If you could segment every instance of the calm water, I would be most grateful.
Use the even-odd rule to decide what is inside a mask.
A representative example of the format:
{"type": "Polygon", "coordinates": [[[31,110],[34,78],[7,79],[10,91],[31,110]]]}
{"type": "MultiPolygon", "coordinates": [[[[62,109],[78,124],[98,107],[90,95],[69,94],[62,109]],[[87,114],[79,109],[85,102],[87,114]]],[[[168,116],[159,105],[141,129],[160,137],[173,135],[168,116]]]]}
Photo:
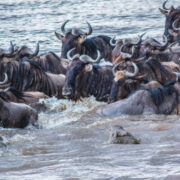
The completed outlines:
{"type": "MultiPolygon", "coordinates": [[[[96,101],[91,97],[76,103],[65,100],[57,100],[53,98],[45,101],[48,111],[39,115],[39,119],[40,129],[29,128],[24,130],[10,129],[0,129],[0,136],[3,136],[4,140],[7,144],[7,148],[0,148],[0,179],[4,180],[9,179],[18,180],[51,179],[55,180],[64,179],[169,179],[180,179],[180,123],[179,116],[124,116],[110,119],[100,118],[88,113],[94,108],[104,104],[96,101]],[[123,125],[123,127],[141,140],[141,145],[114,145],[109,143],[109,129],[111,125],[118,125],[123,125]]],[[[0,0],[0,33],[1,47],[7,48],[11,39],[17,46],[28,45],[33,49],[38,40],[40,43],[41,53],[53,51],[60,55],[61,44],[54,35],[54,31],[60,32],[60,27],[63,22],[68,19],[73,20],[66,27],[82,27],[85,31],[87,27],[86,21],[90,22],[94,30],[93,35],[103,34],[111,36],[124,37],[135,37],[139,34],[146,32],[146,36],[151,36],[161,38],[165,19],[158,9],[161,5],[163,1],[159,0],[101,0],[97,1],[89,0],[68,0],[64,1],[58,0],[6,0],[4,1],[0,0]]],[[[178,6],[179,0],[171,0],[167,6],[173,5],[178,6]]]]}

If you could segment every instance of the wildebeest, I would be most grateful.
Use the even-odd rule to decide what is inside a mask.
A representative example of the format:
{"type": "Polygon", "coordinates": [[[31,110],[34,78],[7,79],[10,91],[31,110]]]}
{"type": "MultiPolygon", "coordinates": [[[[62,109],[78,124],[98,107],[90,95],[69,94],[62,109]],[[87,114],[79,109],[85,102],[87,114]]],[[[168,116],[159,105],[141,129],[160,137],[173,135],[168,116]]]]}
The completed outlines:
{"type": "Polygon", "coordinates": [[[72,55],[78,54],[82,55],[83,54],[89,55],[91,58],[95,59],[97,50],[99,50],[101,54],[102,58],[103,58],[106,60],[111,62],[112,60],[111,55],[113,47],[113,46],[110,45],[110,40],[111,38],[107,36],[101,35],[87,38],[87,36],[91,35],[93,30],[92,29],[91,25],[87,22],[88,28],[88,32],[84,32],[81,30],[77,28],[73,28],[68,30],[65,30],[65,26],[69,20],[68,20],[64,22],[61,27],[61,30],[64,35],[58,34],[60,33],[55,32],[56,37],[60,40],[61,40],[62,44],[61,54],[61,58],[67,58],[67,52],[73,48],[77,48],[72,53],[72,55]]]}
{"type": "MultiPolygon", "coordinates": [[[[174,8],[174,6],[172,6],[169,8],[166,7],[166,4],[168,0],[167,0],[163,3],[162,8],[159,8],[160,12],[164,15],[165,15],[166,20],[165,21],[165,26],[164,35],[168,38],[168,42],[170,43],[174,42],[174,38],[173,34],[174,30],[173,31],[173,26],[172,26],[174,22],[177,18],[180,18],[180,7],[174,8]]],[[[178,25],[179,27],[180,23],[179,21],[177,25],[178,25]]]]}
{"type": "Polygon", "coordinates": [[[162,62],[173,62],[177,64],[180,64],[179,57],[180,59],[180,47],[175,46],[177,47],[172,46],[174,47],[170,47],[174,44],[171,44],[170,46],[163,51],[155,50],[151,50],[149,49],[146,54],[145,59],[151,58],[156,60],[161,63],[162,62]]]}
{"type": "Polygon", "coordinates": [[[14,50],[14,46],[12,42],[10,40],[10,47],[8,51],[5,50],[1,48],[0,51],[0,61],[7,61],[7,59],[11,58],[13,56],[14,50]]]}
{"type": "Polygon", "coordinates": [[[56,96],[59,98],[63,97],[62,96],[62,88],[64,84],[65,78],[66,77],[62,74],[54,74],[43,71],[43,70],[39,64],[39,63],[33,60],[26,59],[23,61],[18,61],[20,62],[15,61],[6,63],[0,63],[0,70],[1,78],[5,73],[5,79],[0,83],[2,84],[7,83],[11,83],[11,86],[20,91],[37,91],[44,92],[46,95],[51,96],[56,96]],[[9,78],[7,80],[6,76],[7,77],[9,78]]]}
{"type": "Polygon", "coordinates": [[[116,62],[118,57],[120,57],[120,59],[129,59],[133,57],[134,56],[136,56],[135,52],[135,48],[139,49],[140,46],[142,41],[142,37],[143,37],[145,33],[141,34],[143,35],[138,36],[138,40],[135,42],[131,39],[130,38],[117,40],[116,41],[115,43],[112,43],[112,41],[110,41],[111,45],[114,46],[115,46],[112,52],[112,60],[113,64],[114,64],[118,63],[116,62]]]}
{"type": "Polygon", "coordinates": [[[32,50],[26,46],[23,46],[19,48],[20,47],[15,47],[15,46],[11,41],[10,44],[9,52],[5,51],[1,49],[0,52],[0,61],[7,62],[16,61],[20,61],[18,60],[25,57],[28,58],[32,58],[38,55],[39,51],[39,43],[37,43],[36,48],[34,52],[30,51],[32,50]]]}
{"type": "MultiPolygon", "coordinates": [[[[22,103],[26,104],[37,110],[38,112],[46,110],[46,106],[45,108],[44,104],[40,103],[39,99],[45,99],[50,97],[48,96],[42,92],[34,91],[25,91],[21,92],[11,87],[5,89],[0,91],[0,96],[3,100],[7,102],[22,103]]],[[[3,88],[2,85],[1,87],[3,88]]]]}
{"type": "Polygon", "coordinates": [[[53,52],[48,52],[43,55],[37,56],[33,58],[34,60],[38,62],[44,71],[49,72],[55,74],[65,74],[67,69],[68,63],[69,65],[69,60],[67,59],[60,58],[53,52]]]}
{"type": "Polygon", "coordinates": [[[38,118],[38,114],[37,114],[36,110],[35,110],[29,106],[25,104],[21,103],[16,103],[5,101],[0,96],[0,126],[4,127],[5,128],[23,128],[30,124],[35,125],[37,125],[36,122],[38,118]]]}
{"type": "Polygon", "coordinates": [[[175,83],[169,83],[161,88],[150,90],[149,89],[139,90],[135,92],[127,98],[99,108],[95,110],[99,115],[104,116],[110,117],[119,116],[125,114],[130,115],[151,114],[166,114],[166,115],[174,113],[179,113],[178,107],[180,94],[179,93],[180,87],[179,83],[173,84],[175,83]]]}
{"type": "Polygon", "coordinates": [[[97,51],[97,56],[96,60],[94,60],[90,57],[87,55],[81,55],[77,54],[72,57],[70,57],[70,53],[71,53],[73,49],[69,51],[68,55],[67,55],[69,59],[72,59],[72,61],[68,67],[66,75],[65,83],[63,89],[63,95],[69,98],[74,100],[78,100],[81,97],[87,97],[93,94],[96,98],[96,100],[103,101],[107,101],[110,91],[113,78],[112,70],[112,66],[100,66],[94,63],[96,63],[100,61],[100,53],[101,52],[97,51]]]}
{"type": "Polygon", "coordinates": [[[16,90],[16,89],[9,87],[11,88],[8,88],[4,90],[0,91],[0,96],[3,100],[17,103],[22,103],[29,104],[36,103],[38,102],[40,98],[48,98],[48,96],[41,92],[33,91],[35,92],[27,91],[21,92],[16,90]]]}
{"type": "Polygon", "coordinates": [[[25,58],[28,59],[32,59],[38,62],[41,67],[42,67],[44,71],[56,74],[64,74],[66,73],[66,69],[69,62],[67,59],[61,59],[53,52],[44,53],[43,55],[38,55],[39,51],[39,43],[37,43],[36,48],[34,52],[30,51],[32,50],[26,46],[24,46],[15,49],[11,41],[11,47],[9,51],[10,52],[4,51],[5,50],[0,51],[0,57],[1,61],[5,62],[20,61],[25,58]]]}
{"type": "MultiPolygon", "coordinates": [[[[157,61],[153,59],[149,59],[144,62],[139,62],[136,66],[136,64],[132,62],[132,64],[134,68],[134,73],[127,72],[127,71],[122,69],[117,71],[117,67],[122,63],[119,63],[113,67],[113,73],[114,77],[108,102],[111,103],[118,100],[125,98],[131,94],[133,92],[141,88],[150,87],[151,89],[154,88],[161,87],[161,83],[163,85],[172,80],[177,76],[173,73],[171,68],[169,68],[169,69],[157,61]]],[[[167,63],[166,66],[168,66],[167,63]]]]}
{"type": "Polygon", "coordinates": [[[116,64],[121,61],[126,60],[132,60],[132,61],[138,58],[147,57],[149,57],[151,53],[155,51],[156,50],[158,50],[158,52],[164,51],[167,47],[168,46],[168,42],[167,37],[164,37],[165,41],[165,43],[161,43],[155,39],[153,38],[148,38],[144,40],[142,40],[142,36],[143,37],[145,33],[143,33],[143,34],[139,36],[137,41],[135,43],[133,40],[129,39],[126,43],[125,39],[123,43],[123,41],[118,41],[115,43],[116,45],[112,52],[113,65],[114,64],[116,64]]]}
{"type": "Polygon", "coordinates": [[[16,60],[23,59],[21,58],[27,57],[25,58],[30,58],[30,59],[38,55],[39,51],[39,41],[36,46],[36,48],[34,52],[30,51],[32,50],[26,46],[25,45],[18,49],[15,55],[16,60]]]}

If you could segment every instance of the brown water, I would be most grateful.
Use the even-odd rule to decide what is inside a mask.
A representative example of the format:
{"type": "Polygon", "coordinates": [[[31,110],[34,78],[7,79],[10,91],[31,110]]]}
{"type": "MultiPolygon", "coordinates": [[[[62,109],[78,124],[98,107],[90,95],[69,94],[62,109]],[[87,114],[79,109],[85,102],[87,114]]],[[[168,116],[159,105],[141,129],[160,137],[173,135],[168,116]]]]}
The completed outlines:
{"type": "MultiPolygon", "coordinates": [[[[4,180],[9,179],[18,180],[51,179],[55,180],[64,179],[149,179],[180,179],[180,121],[179,116],[147,115],[149,116],[123,116],[109,119],[107,118],[101,118],[89,112],[94,108],[105,103],[95,101],[93,97],[90,97],[76,103],[66,100],[57,100],[54,98],[44,101],[49,110],[45,113],[39,114],[39,119],[40,129],[36,129],[32,127],[23,130],[15,129],[0,129],[0,136],[2,136],[8,147],[0,149],[0,179],[4,180]],[[141,140],[141,144],[137,145],[117,145],[109,143],[109,130],[112,125],[120,125],[141,140]]],[[[11,39],[18,46],[25,44],[35,49],[35,42],[40,41],[41,52],[53,51],[59,54],[61,45],[54,35],[55,30],[60,32],[60,27],[63,22],[68,19],[74,20],[67,25],[70,27],[79,26],[86,29],[86,19],[94,28],[94,35],[103,34],[111,36],[124,37],[133,37],[146,31],[146,36],[160,37],[163,33],[164,22],[164,18],[158,10],[163,1],[149,0],[136,0],[132,1],[120,0],[101,0],[97,1],[87,0],[69,0],[65,1],[55,0],[51,1],[47,0],[8,0],[4,1],[0,0],[0,10],[1,14],[0,19],[0,33],[1,47],[7,48],[11,39]]],[[[168,5],[179,5],[177,0],[171,0],[168,5]]]]}

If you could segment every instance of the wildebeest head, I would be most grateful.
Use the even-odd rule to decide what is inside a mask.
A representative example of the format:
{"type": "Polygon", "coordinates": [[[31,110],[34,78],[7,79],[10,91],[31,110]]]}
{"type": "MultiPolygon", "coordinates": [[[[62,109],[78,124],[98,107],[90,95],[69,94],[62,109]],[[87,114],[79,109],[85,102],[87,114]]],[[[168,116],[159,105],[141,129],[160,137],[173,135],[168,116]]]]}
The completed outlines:
{"type": "Polygon", "coordinates": [[[152,54],[154,50],[163,51],[168,47],[168,39],[164,34],[163,38],[165,42],[163,43],[162,43],[157,40],[153,38],[149,38],[143,41],[140,49],[141,54],[142,54],[149,57],[149,55],[151,55],[152,54]]]}
{"type": "MultiPolygon", "coordinates": [[[[172,32],[173,34],[173,29],[172,25],[175,20],[179,17],[180,17],[180,7],[174,8],[174,6],[172,6],[169,8],[166,7],[166,4],[168,0],[167,0],[163,3],[162,8],[159,8],[160,12],[165,15],[166,18],[165,23],[165,29],[164,34],[168,39],[169,42],[173,42],[173,37],[172,32]]],[[[179,21],[178,24],[179,25],[180,25],[179,21]]]]}
{"type": "Polygon", "coordinates": [[[133,66],[134,70],[134,72],[132,73],[125,70],[116,71],[118,70],[116,70],[118,66],[119,66],[121,62],[119,63],[113,67],[114,80],[113,81],[109,98],[108,102],[111,103],[117,100],[125,98],[130,94],[130,92],[136,89],[137,85],[141,84],[140,83],[138,78],[136,79],[132,79],[138,74],[139,70],[136,64],[132,62],[131,62],[133,66]]]}
{"type": "Polygon", "coordinates": [[[68,20],[67,20],[62,24],[61,28],[61,32],[62,30],[63,35],[59,34],[60,33],[55,32],[56,37],[60,40],[61,40],[62,44],[61,54],[61,58],[67,58],[66,56],[68,51],[73,48],[79,44],[83,43],[87,36],[91,34],[92,34],[92,29],[91,25],[87,22],[88,28],[88,32],[85,32],[78,28],[72,28],[68,30],[65,29],[65,25],[70,21],[68,20]]]}
{"type": "Polygon", "coordinates": [[[0,57],[4,63],[5,62],[19,61],[19,59],[24,58],[33,58],[38,55],[39,51],[39,44],[38,42],[36,48],[34,52],[30,51],[32,50],[26,46],[23,46],[19,48],[20,47],[14,46],[11,42],[10,52],[6,53],[3,53],[1,57],[1,53],[0,52],[0,57]]]}
{"type": "MultiPolygon", "coordinates": [[[[117,40],[115,44],[116,44],[115,48],[113,49],[112,54],[113,64],[117,64],[120,60],[125,60],[138,57],[138,53],[140,46],[142,42],[142,37],[143,37],[145,33],[142,33],[144,34],[138,36],[138,41],[137,39],[135,43],[132,39],[127,38],[129,39],[117,40]]],[[[111,42],[110,42],[111,44],[113,43],[111,42]]]]}
{"type": "Polygon", "coordinates": [[[39,51],[39,44],[38,42],[36,48],[34,52],[30,51],[32,50],[26,46],[23,46],[20,48],[12,44],[14,43],[10,42],[10,46],[9,51],[5,51],[1,49],[0,50],[0,59],[5,62],[16,61],[17,61],[22,58],[26,57],[27,58],[32,58],[38,55],[39,51]]]}
{"type": "Polygon", "coordinates": [[[22,46],[18,51],[16,57],[18,59],[24,58],[24,57],[28,58],[32,58],[38,55],[39,51],[39,41],[36,46],[36,48],[34,52],[30,51],[32,50],[26,46],[22,46]]]}
{"type": "Polygon", "coordinates": [[[5,57],[7,57],[8,58],[13,56],[14,50],[14,46],[12,42],[10,40],[10,47],[8,51],[4,50],[5,49],[0,49],[0,61],[5,57]]]}
{"type": "MultiPolygon", "coordinates": [[[[63,93],[62,91],[63,96],[67,97],[71,99],[73,99],[75,98],[76,82],[78,75],[79,75],[84,72],[89,72],[91,71],[93,67],[92,64],[94,63],[98,63],[100,60],[101,56],[99,51],[97,51],[97,57],[95,60],[90,57],[91,56],[85,55],[81,55],[77,54],[72,57],[70,56],[71,52],[76,48],[74,48],[69,51],[68,51],[67,55],[68,59],[72,60],[72,61],[69,65],[67,70],[65,82],[63,89],[63,93]]],[[[82,82],[77,82],[80,83],[82,82]]]]}

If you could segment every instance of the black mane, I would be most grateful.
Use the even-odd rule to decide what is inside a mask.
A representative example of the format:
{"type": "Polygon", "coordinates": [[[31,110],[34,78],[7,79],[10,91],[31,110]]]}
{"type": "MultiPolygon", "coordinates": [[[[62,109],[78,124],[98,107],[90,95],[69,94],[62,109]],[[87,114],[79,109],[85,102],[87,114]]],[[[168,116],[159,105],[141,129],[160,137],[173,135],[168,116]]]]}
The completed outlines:
{"type": "Polygon", "coordinates": [[[96,53],[97,47],[95,43],[94,44],[94,39],[97,37],[91,37],[93,38],[88,38],[83,42],[81,48],[82,46],[80,54],[81,52],[83,54],[84,47],[86,49],[86,53],[89,54],[90,53],[91,54],[96,53]]]}
{"type": "Polygon", "coordinates": [[[168,96],[172,95],[173,93],[177,93],[175,87],[174,89],[174,85],[175,81],[172,81],[161,88],[153,89],[144,89],[151,93],[151,96],[153,100],[154,104],[158,106],[163,103],[165,97],[168,96]]]}
{"type": "Polygon", "coordinates": [[[96,97],[96,100],[101,101],[107,101],[109,96],[113,79],[112,68],[111,66],[106,66],[103,68],[99,66],[93,66],[93,70],[90,72],[81,73],[78,78],[77,81],[78,82],[76,85],[76,90],[81,93],[82,97],[83,96],[83,92],[85,92],[89,95],[92,95],[96,97]]]}

